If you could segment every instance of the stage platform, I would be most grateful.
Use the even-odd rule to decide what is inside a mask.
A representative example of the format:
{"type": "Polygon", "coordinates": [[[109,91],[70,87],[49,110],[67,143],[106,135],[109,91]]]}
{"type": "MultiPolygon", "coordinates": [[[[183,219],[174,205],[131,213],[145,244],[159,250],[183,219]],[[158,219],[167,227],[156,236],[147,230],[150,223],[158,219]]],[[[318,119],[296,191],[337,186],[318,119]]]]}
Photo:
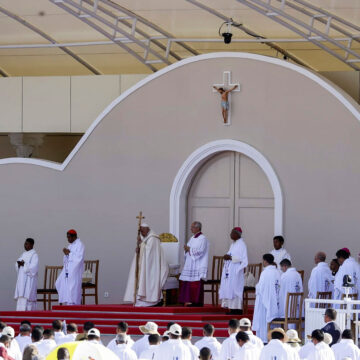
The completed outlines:
{"type": "Polygon", "coordinates": [[[192,328],[194,337],[201,337],[203,324],[210,323],[216,327],[215,337],[228,337],[227,328],[228,321],[233,318],[252,317],[252,314],[244,315],[226,315],[226,310],[221,308],[208,305],[201,307],[183,307],[179,306],[142,308],[125,305],[82,305],[80,306],[53,306],[52,311],[26,311],[22,312],[12,311],[0,311],[0,320],[13,327],[18,332],[20,321],[25,320],[29,320],[34,325],[40,325],[46,328],[50,327],[53,320],[57,319],[64,320],[68,323],[73,322],[77,324],[81,333],[83,323],[91,320],[104,336],[115,335],[117,323],[121,321],[126,321],[129,326],[129,334],[134,335],[141,335],[138,325],[142,325],[149,321],[155,321],[159,326],[160,335],[166,330],[166,326],[169,321],[175,322],[182,326],[188,326],[192,328]]]}

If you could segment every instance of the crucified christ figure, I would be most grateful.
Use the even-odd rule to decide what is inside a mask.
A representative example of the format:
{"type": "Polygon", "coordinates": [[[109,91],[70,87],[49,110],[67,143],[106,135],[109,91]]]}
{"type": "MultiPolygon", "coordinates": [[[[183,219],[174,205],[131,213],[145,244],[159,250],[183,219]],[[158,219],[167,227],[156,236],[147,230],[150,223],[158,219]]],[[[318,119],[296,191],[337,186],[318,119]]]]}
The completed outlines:
{"type": "Polygon", "coordinates": [[[221,102],[222,114],[225,125],[227,122],[229,106],[228,96],[229,94],[230,93],[238,87],[238,85],[234,85],[231,89],[227,90],[226,91],[223,87],[219,87],[213,86],[214,89],[221,94],[221,102]]]}

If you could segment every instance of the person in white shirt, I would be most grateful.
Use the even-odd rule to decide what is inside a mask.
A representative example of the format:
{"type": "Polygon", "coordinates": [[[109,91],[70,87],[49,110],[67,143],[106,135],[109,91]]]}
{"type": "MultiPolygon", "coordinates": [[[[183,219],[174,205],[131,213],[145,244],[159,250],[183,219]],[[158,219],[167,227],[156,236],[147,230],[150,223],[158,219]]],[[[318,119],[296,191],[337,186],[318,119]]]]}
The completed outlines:
{"type": "Polygon", "coordinates": [[[353,335],[351,330],[349,329],[345,329],[342,334],[340,343],[334,344],[331,348],[334,353],[335,359],[336,360],[341,360],[345,358],[345,357],[349,358],[353,360],[359,360],[360,358],[360,350],[355,344],[353,340],[353,335]]]}
{"type": "Polygon", "coordinates": [[[87,334],[87,338],[88,342],[96,344],[101,344],[101,335],[100,331],[96,328],[93,328],[89,330],[87,334]]]}
{"type": "Polygon", "coordinates": [[[247,318],[243,318],[241,319],[240,320],[240,331],[242,331],[246,333],[249,337],[251,343],[254,345],[260,350],[264,347],[264,345],[261,339],[255,335],[253,333],[251,330],[251,321],[247,318]]]}
{"type": "Polygon", "coordinates": [[[181,341],[182,330],[181,326],[177,324],[173,324],[169,330],[170,339],[167,341],[162,343],[156,350],[154,360],[176,359],[177,360],[191,360],[192,358],[189,348],[181,341]]]}
{"type": "Polygon", "coordinates": [[[233,357],[228,359],[241,360],[258,360],[260,356],[260,350],[258,347],[251,343],[249,335],[246,332],[240,331],[236,334],[236,340],[238,345],[238,349],[236,353],[233,357]]]}
{"type": "Polygon", "coordinates": [[[280,279],[280,273],[274,262],[274,258],[272,254],[263,254],[263,263],[264,269],[261,274],[258,284],[256,286],[256,296],[253,320],[253,329],[265,344],[267,341],[267,326],[273,319],[278,317],[279,311],[279,301],[280,279]]]}
{"type": "Polygon", "coordinates": [[[52,350],[56,348],[57,345],[54,339],[54,331],[51,329],[45,329],[43,333],[43,339],[37,346],[38,351],[41,356],[46,357],[52,350]]]}
{"type": "Polygon", "coordinates": [[[131,349],[131,347],[127,345],[127,338],[126,334],[122,333],[118,333],[116,337],[116,347],[114,348],[114,352],[118,357],[121,360],[136,360],[138,359],[136,354],[135,351],[131,349]]]}
{"type": "Polygon", "coordinates": [[[63,331],[63,322],[60,320],[54,320],[52,323],[52,328],[54,331],[54,339],[57,344],[59,344],[61,340],[65,335],[63,331]]]}
{"type": "Polygon", "coordinates": [[[312,332],[311,336],[311,340],[314,345],[314,346],[308,354],[307,357],[308,360],[335,360],[335,357],[333,352],[329,346],[329,345],[325,344],[324,339],[324,333],[321,329],[317,329],[312,332]]]}
{"type": "Polygon", "coordinates": [[[43,330],[42,330],[38,327],[34,327],[32,330],[31,337],[32,341],[32,345],[36,347],[37,351],[38,350],[38,346],[41,344],[43,337],[43,330]]]}
{"type": "Polygon", "coordinates": [[[211,360],[212,358],[211,350],[209,348],[205,347],[201,349],[199,353],[199,360],[211,360]]]}
{"type": "MultiPolygon", "coordinates": [[[[127,334],[128,330],[128,324],[125,322],[122,321],[118,323],[116,330],[116,334],[123,334],[127,335],[127,338],[127,340],[126,344],[131,348],[134,344],[134,342],[129,335],[128,336],[127,334]]],[[[116,337],[110,341],[107,346],[107,348],[113,351],[113,353],[116,346],[116,337]]]]}
{"type": "Polygon", "coordinates": [[[224,263],[221,279],[219,293],[219,298],[221,301],[222,307],[230,309],[230,314],[242,314],[242,309],[243,293],[245,282],[244,271],[248,264],[247,247],[242,237],[242,230],[240,227],[236,227],[231,230],[230,236],[232,243],[227,254],[223,255],[224,263]]]}
{"type": "Polygon", "coordinates": [[[139,357],[142,352],[150,347],[149,343],[148,338],[150,334],[155,334],[159,335],[158,330],[158,326],[156,323],[152,322],[148,322],[143,326],[139,326],[140,331],[145,335],[133,344],[132,349],[134,350],[138,357],[139,357]]]}
{"type": "Polygon", "coordinates": [[[283,259],[287,259],[291,261],[291,256],[283,246],[284,244],[284,240],[283,236],[279,235],[278,235],[273,238],[273,243],[274,249],[270,252],[274,257],[274,261],[280,271],[280,263],[283,259]]]}
{"type": "Polygon", "coordinates": [[[270,340],[268,344],[264,346],[264,347],[261,351],[259,360],[275,360],[273,359],[282,360],[293,360],[293,354],[289,348],[286,343],[288,339],[283,329],[281,328],[276,328],[271,330],[268,335],[270,340]]]}
{"type": "Polygon", "coordinates": [[[194,344],[200,351],[203,347],[207,347],[211,350],[212,358],[212,359],[217,360],[219,359],[221,349],[221,345],[219,341],[213,336],[215,331],[215,329],[213,325],[209,324],[205,324],[203,328],[203,335],[205,336],[194,344]]]}
{"type": "Polygon", "coordinates": [[[183,327],[182,330],[182,340],[184,344],[188,347],[192,356],[192,360],[197,360],[199,357],[199,350],[196,346],[191,343],[192,335],[192,329],[188,327],[183,327]]]}
{"type": "Polygon", "coordinates": [[[191,224],[191,231],[193,235],[184,247],[185,255],[185,262],[179,278],[180,281],[179,286],[179,302],[184,304],[184,306],[203,306],[204,302],[204,281],[207,277],[209,248],[209,243],[207,239],[201,231],[202,225],[200,222],[196,221],[191,224]]]}
{"type": "Polygon", "coordinates": [[[297,352],[299,352],[301,348],[300,344],[301,342],[301,341],[298,336],[298,332],[294,329],[289,329],[286,333],[286,334],[288,338],[287,344],[293,349],[297,352]]]}
{"type": "Polygon", "coordinates": [[[34,240],[31,238],[27,238],[24,244],[25,251],[18,259],[15,265],[17,273],[17,279],[14,298],[17,300],[17,304],[16,311],[29,311],[37,309],[37,292],[38,270],[39,263],[38,256],[34,248],[34,240]]]}
{"type": "Polygon", "coordinates": [[[18,335],[17,337],[16,335],[16,341],[18,342],[20,349],[20,350],[22,354],[26,346],[30,345],[32,343],[30,333],[31,335],[31,327],[29,324],[25,323],[24,323],[20,325],[20,331],[18,335]]]}
{"type": "Polygon", "coordinates": [[[157,334],[150,334],[148,338],[149,344],[149,348],[146,350],[145,350],[140,354],[139,359],[144,360],[153,360],[155,357],[156,352],[161,342],[161,339],[159,335],[157,334]]]}
{"type": "MultiPolygon", "coordinates": [[[[286,309],[287,293],[299,293],[303,292],[303,285],[301,275],[297,272],[296,268],[292,267],[291,261],[288,259],[283,259],[280,263],[280,268],[281,266],[282,273],[280,281],[279,306],[279,317],[284,318],[286,313],[286,309]]],[[[297,315],[302,314],[302,309],[299,309],[300,304],[298,303],[297,315]]]]}
{"type": "Polygon", "coordinates": [[[74,323],[68,323],[66,327],[67,334],[62,337],[58,339],[57,343],[58,345],[63,344],[68,342],[72,342],[76,341],[76,338],[78,334],[78,329],[76,324],[74,323]]]}
{"type": "Polygon", "coordinates": [[[228,331],[229,337],[224,340],[222,344],[219,359],[221,360],[225,360],[232,359],[238,351],[239,349],[238,343],[236,339],[236,335],[239,331],[240,324],[238,319],[230,319],[228,325],[228,331]]]}
{"type": "Polygon", "coordinates": [[[326,292],[333,291],[333,283],[332,285],[333,276],[328,264],[325,262],[326,258],[326,254],[323,252],[317,252],[314,258],[314,261],[316,265],[312,270],[308,283],[308,291],[309,289],[308,297],[315,299],[318,292],[326,292]]]}
{"type": "Polygon", "coordinates": [[[22,353],[20,349],[19,345],[14,337],[15,337],[15,332],[13,328],[9,326],[5,326],[3,330],[1,335],[5,335],[9,337],[11,341],[10,344],[10,346],[8,350],[8,355],[12,357],[16,360],[22,360],[22,353]]]}

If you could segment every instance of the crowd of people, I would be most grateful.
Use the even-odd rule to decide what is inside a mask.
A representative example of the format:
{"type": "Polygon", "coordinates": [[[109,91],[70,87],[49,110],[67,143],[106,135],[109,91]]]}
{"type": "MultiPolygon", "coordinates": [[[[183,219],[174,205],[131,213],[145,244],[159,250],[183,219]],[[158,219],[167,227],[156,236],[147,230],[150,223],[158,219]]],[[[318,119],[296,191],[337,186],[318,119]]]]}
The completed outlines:
{"type": "MultiPolygon", "coordinates": [[[[161,335],[158,331],[158,325],[153,322],[149,322],[139,327],[143,336],[136,340],[132,339],[126,322],[121,322],[117,325],[115,337],[106,345],[119,360],[231,360],[303,360],[341,360],[345,359],[360,360],[360,351],[353,340],[353,335],[350,329],[346,329],[342,333],[334,321],[336,317],[336,309],[327,309],[325,315],[326,326],[322,329],[317,329],[313,331],[307,343],[303,347],[296,330],[291,329],[286,332],[281,328],[276,328],[268,331],[266,344],[252,332],[251,321],[247,318],[228,320],[228,332],[229,336],[220,343],[214,335],[215,327],[211,324],[204,324],[203,329],[203,337],[193,343],[192,334],[192,329],[188,327],[181,327],[178,323],[168,322],[166,331],[161,335]]],[[[70,323],[65,326],[61,320],[54,320],[51,328],[45,329],[40,326],[32,326],[30,322],[24,320],[20,325],[20,330],[17,337],[13,328],[0,321],[0,360],[44,360],[51,352],[55,351],[58,360],[71,360],[67,344],[77,341],[94,344],[100,348],[104,348],[100,332],[91,321],[83,323],[83,333],[78,333],[76,324],[70,323]]]]}

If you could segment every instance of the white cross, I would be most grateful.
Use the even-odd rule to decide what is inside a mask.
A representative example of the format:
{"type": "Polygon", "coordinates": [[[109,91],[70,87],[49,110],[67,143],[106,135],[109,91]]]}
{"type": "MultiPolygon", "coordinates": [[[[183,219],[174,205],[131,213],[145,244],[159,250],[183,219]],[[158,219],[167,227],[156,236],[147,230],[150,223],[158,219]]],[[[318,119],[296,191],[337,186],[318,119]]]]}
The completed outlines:
{"type": "MultiPolygon", "coordinates": [[[[231,88],[237,85],[237,88],[232,91],[235,92],[240,92],[240,85],[237,81],[237,83],[232,83],[231,78],[231,71],[224,71],[223,74],[223,83],[221,84],[212,84],[218,88],[221,87],[227,89],[231,88]]],[[[231,125],[231,93],[229,93],[228,97],[229,107],[227,121],[224,125],[231,125]]],[[[217,93],[217,92],[213,87],[213,92],[217,93]]]]}

